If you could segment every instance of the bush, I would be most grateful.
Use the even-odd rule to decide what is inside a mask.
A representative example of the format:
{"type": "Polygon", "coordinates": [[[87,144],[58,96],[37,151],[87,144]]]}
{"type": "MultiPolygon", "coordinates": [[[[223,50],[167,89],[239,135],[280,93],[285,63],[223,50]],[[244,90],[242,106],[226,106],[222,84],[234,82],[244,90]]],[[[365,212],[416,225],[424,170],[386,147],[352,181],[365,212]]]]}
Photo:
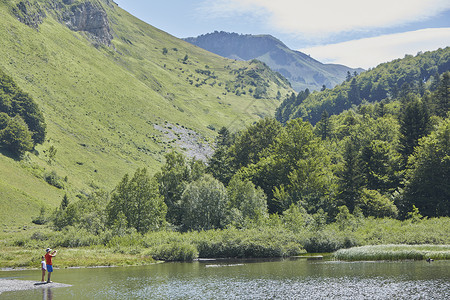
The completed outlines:
{"type": "Polygon", "coordinates": [[[200,233],[200,235],[194,242],[197,246],[200,257],[209,258],[256,258],[279,257],[284,257],[301,254],[305,252],[302,247],[297,237],[292,233],[283,229],[277,228],[275,229],[267,228],[240,230],[233,228],[229,228],[225,230],[212,230],[200,233]]]}
{"type": "Polygon", "coordinates": [[[172,261],[192,261],[198,258],[199,254],[198,250],[194,245],[186,243],[172,243],[160,245],[151,250],[151,254],[153,258],[157,260],[172,261]]]}
{"type": "Polygon", "coordinates": [[[64,188],[64,185],[61,177],[57,175],[55,171],[51,171],[53,172],[47,173],[44,176],[44,178],[47,183],[60,189],[64,188]]]}

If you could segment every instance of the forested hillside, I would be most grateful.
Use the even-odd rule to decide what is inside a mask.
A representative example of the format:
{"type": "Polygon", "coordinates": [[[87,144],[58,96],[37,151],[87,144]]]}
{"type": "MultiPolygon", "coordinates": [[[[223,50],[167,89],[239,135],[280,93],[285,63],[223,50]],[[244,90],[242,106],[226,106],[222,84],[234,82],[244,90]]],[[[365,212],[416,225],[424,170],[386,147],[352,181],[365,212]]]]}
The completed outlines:
{"type": "Polygon", "coordinates": [[[145,169],[138,169],[133,176],[126,174],[111,193],[96,193],[71,204],[68,198],[63,199],[60,208],[51,214],[42,213],[39,220],[52,223],[56,229],[61,230],[69,226],[80,226],[86,230],[126,232],[133,229],[143,233],[169,227],[174,230],[181,231],[222,229],[231,226],[242,229],[261,228],[282,222],[299,230],[307,228],[318,232],[325,224],[338,224],[344,228],[357,227],[357,221],[387,218],[419,222],[422,218],[449,217],[450,135],[449,103],[450,99],[450,71],[440,77],[435,92],[427,91],[425,99],[411,91],[399,100],[386,104],[381,103],[367,104],[331,117],[324,113],[321,120],[313,127],[309,122],[296,119],[287,122],[284,126],[274,119],[265,118],[234,134],[224,127],[219,132],[216,142],[216,151],[206,164],[174,152],[166,154],[166,163],[153,177],[145,169]],[[86,227],[86,223],[92,224],[93,217],[96,228],[86,227]]]}
{"type": "Polygon", "coordinates": [[[276,111],[276,119],[285,124],[289,119],[301,118],[308,120],[313,124],[317,123],[325,110],[330,114],[338,114],[352,107],[365,103],[373,103],[381,101],[390,101],[401,97],[410,92],[424,96],[427,89],[433,91],[439,83],[439,75],[450,70],[450,47],[429,52],[420,53],[415,56],[408,55],[404,58],[381,64],[375,68],[357,75],[348,73],[346,80],[335,88],[313,93],[308,90],[303,91],[298,94],[289,96],[276,111]]]}
{"type": "Polygon", "coordinates": [[[135,18],[109,0],[85,0],[79,1],[45,0],[15,1],[0,1],[0,34],[1,106],[2,153],[0,161],[3,170],[0,180],[1,206],[7,208],[9,202],[34,203],[19,216],[14,217],[5,208],[0,216],[14,222],[28,222],[38,206],[56,207],[65,193],[72,196],[86,194],[101,188],[109,189],[127,172],[131,172],[140,167],[147,167],[153,174],[163,164],[165,153],[173,149],[204,160],[211,152],[214,135],[221,126],[228,126],[237,130],[254,121],[273,113],[283,97],[293,91],[286,79],[259,62],[238,62],[222,58],[169,35],[135,18]],[[13,129],[24,134],[21,145],[13,142],[19,140],[11,135],[13,129]],[[30,196],[47,194],[50,198],[30,196]],[[41,187],[35,186],[35,181],[42,183],[41,187]],[[16,174],[20,179],[6,174],[16,174]]]}

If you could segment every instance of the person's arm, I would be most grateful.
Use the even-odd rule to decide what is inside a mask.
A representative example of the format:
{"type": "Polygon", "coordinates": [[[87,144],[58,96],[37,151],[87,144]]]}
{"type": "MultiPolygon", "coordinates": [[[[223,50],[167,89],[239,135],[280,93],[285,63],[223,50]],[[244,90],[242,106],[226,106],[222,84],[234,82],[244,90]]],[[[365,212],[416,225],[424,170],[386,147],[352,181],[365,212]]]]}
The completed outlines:
{"type": "Polygon", "coordinates": [[[52,255],[52,257],[56,256],[57,252],[57,250],[53,251],[51,255],[52,255]]]}

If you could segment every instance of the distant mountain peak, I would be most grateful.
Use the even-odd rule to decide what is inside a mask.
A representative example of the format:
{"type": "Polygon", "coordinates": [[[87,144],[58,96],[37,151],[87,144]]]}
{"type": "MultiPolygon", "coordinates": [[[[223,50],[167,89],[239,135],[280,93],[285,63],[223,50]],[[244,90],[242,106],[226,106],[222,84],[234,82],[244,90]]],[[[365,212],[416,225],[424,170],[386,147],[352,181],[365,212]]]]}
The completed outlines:
{"type": "Polygon", "coordinates": [[[348,70],[352,73],[364,71],[361,69],[353,69],[342,65],[330,64],[324,64],[299,51],[291,50],[280,40],[270,35],[266,34],[257,35],[232,33],[221,31],[217,31],[194,37],[184,38],[184,40],[201,48],[230,59],[245,60],[257,59],[265,63],[275,71],[279,72],[289,80],[295,90],[299,91],[307,88],[311,90],[320,90],[324,85],[328,88],[331,88],[345,80],[348,70]]]}

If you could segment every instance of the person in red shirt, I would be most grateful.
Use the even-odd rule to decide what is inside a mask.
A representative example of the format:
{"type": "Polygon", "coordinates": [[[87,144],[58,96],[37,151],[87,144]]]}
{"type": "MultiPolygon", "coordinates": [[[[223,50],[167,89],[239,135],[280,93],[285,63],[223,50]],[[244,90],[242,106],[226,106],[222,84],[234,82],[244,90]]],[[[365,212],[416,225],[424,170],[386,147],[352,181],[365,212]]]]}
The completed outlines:
{"type": "Polygon", "coordinates": [[[49,280],[51,279],[51,275],[53,271],[52,260],[52,258],[56,256],[57,251],[56,250],[52,252],[52,249],[48,248],[46,250],[45,258],[47,267],[48,277],[47,283],[51,283],[53,281],[49,280]]]}

